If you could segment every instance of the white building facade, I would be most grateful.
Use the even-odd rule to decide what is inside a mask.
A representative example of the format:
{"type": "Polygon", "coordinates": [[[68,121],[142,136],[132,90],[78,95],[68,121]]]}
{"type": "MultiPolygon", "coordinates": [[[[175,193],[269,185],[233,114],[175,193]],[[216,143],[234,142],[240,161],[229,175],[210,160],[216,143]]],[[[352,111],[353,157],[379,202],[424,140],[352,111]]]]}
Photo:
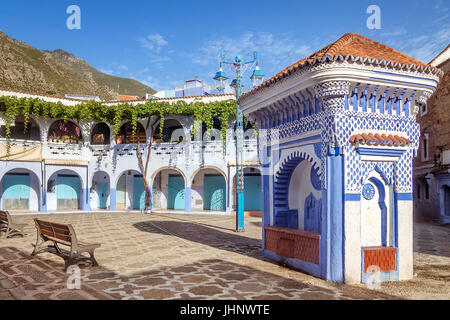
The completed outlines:
{"type": "MultiPolygon", "coordinates": [[[[12,126],[10,139],[6,139],[4,115],[2,114],[0,136],[0,205],[3,210],[46,213],[58,211],[143,210],[145,193],[143,178],[138,159],[138,139],[145,159],[152,134],[146,127],[146,121],[139,119],[137,134],[133,136],[130,132],[130,121],[122,121],[119,135],[113,138],[113,129],[109,124],[84,121],[78,123],[70,118],[66,123],[61,119],[32,119],[26,134],[23,129],[23,119],[18,118],[12,126]],[[75,133],[61,138],[60,129],[68,127],[75,133]]],[[[165,116],[164,132],[159,134],[161,139],[153,143],[147,179],[152,187],[151,210],[159,212],[179,211],[184,212],[232,214],[234,206],[234,177],[236,172],[235,161],[234,122],[230,121],[227,130],[227,142],[224,148],[219,131],[193,133],[194,127],[194,117],[174,116],[165,116]]],[[[257,145],[255,131],[250,128],[245,141],[245,154],[247,187],[254,194],[248,199],[247,211],[261,211],[261,189],[257,145]]],[[[15,92],[0,91],[0,95],[41,99],[47,101],[60,102],[70,108],[81,101],[48,97],[15,92]]],[[[211,96],[159,99],[163,101],[207,102],[234,99],[233,95],[209,95],[211,96]]],[[[136,104],[144,101],[130,102],[136,104]]]]}

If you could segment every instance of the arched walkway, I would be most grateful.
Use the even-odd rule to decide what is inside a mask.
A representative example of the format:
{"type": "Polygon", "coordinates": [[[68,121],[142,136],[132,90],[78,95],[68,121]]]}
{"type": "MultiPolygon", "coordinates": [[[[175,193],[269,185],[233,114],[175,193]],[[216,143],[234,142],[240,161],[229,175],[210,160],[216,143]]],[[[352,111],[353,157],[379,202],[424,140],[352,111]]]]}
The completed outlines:
{"type": "Polygon", "coordinates": [[[119,176],[116,185],[115,195],[116,209],[119,210],[143,210],[145,207],[145,187],[143,178],[141,173],[135,170],[128,170],[119,176]]]}
{"type": "Polygon", "coordinates": [[[163,142],[168,143],[174,142],[179,143],[187,140],[185,132],[183,127],[179,121],[175,119],[166,119],[164,122],[163,130],[161,133],[159,123],[157,125],[153,137],[155,138],[155,142],[159,143],[163,142]]]}
{"type": "Polygon", "coordinates": [[[121,127],[117,136],[116,137],[116,144],[129,144],[146,143],[147,139],[146,138],[146,132],[143,126],[140,122],[137,122],[137,127],[136,132],[134,135],[131,121],[129,121],[124,124],[121,127]]]}
{"type": "Polygon", "coordinates": [[[79,210],[83,208],[82,201],[84,200],[83,181],[79,175],[75,171],[67,169],[63,169],[55,172],[49,177],[47,184],[47,210],[79,210]]]}
{"type": "MultiPolygon", "coordinates": [[[[10,138],[13,139],[40,141],[40,128],[38,123],[33,117],[29,117],[26,129],[25,128],[25,120],[23,116],[21,116],[16,118],[14,123],[11,124],[10,131],[10,138]]],[[[0,138],[6,138],[6,125],[0,125],[0,138]]]]}
{"type": "Polygon", "coordinates": [[[152,210],[185,210],[186,206],[186,197],[190,197],[189,192],[186,194],[186,182],[184,174],[179,169],[171,168],[162,168],[153,174],[152,197],[152,210]]]}
{"type": "Polygon", "coordinates": [[[91,142],[90,140],[91,145],[109,145],[110,143],[110,127],[105,123],[97,123],[93,128],[91,134],[91,142]]]}
{"type": "Polygon", "coordinates": [[[220,169],[212,167],[199,168],[192,176],[192,185],[191,190],[192,198],[192,202],[191,206],[193,210],[218,211],[225,211],[226,209],[227,192],[226,183],[226,176],[220,169]]]}
{"type": "Polygon", "coordinates": [[[301,155],[296,153],[290,156],[280,167],[275,179],[274,193],[273,197],[274,205],[274,221],[277,226],[320,233],[321,200],[321,187],[320,178],[317,171],[310,162],[301,155]]]}
{"type": "Polygon", "coordinates": [[[92,186],[90,192],[90,207],[98,209],[108,209],[110,206],[110,177],[106,172],[102,171],[98,171],[93,175],[92,180],[92,186]]]}
{"type": "Polygon", "coordinates": [[[40,178],[32,171],[24,168],[18,168],[9,171],[3,175],[0,186],[1,204],[1,209],[11,211],[37,211],[40,209],[41,197],[40,178]]]}
{"type": "Polygon", "coordinates": [[[57,120],[52,123],[49,129],[47,139],[51,142],[77,143],[84,141],[82,133],[80,127],[72,121],[69,120],[65,122],[64,120],[57,120]]]}

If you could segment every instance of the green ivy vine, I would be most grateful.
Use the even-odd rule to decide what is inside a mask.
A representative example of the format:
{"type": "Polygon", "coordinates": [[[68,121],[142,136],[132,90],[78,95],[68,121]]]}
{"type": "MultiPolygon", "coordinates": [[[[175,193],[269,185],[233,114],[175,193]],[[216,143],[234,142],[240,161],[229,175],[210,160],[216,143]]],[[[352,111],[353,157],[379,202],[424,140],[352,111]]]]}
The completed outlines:
{"type": "Polygon", "coordinates": [[[205,123],[207,129],[213,129],[214,125],[214,118],[219,119],[221,124],[221,132],[222,140],[226,143],[226,131],[229,121],[236,116],[236,100],[230,100],[218,101],[207,103],[198,102],[188,103],[181,101],[172,104],[167,102],[162,102],[154,100],[150,100],[139,104],[134,105],[127,103],[111,105],[95,101],[84,102],[74,106],[69,107],[64,105],[60,102],[50,102],[35,98],[20,98],[5,96],[0,96],[0,112],[5,114],[6,137],[10,137],[12,123],[19,117],[24,116],[25,131],[30,122],[30,115],[37,119],[44,117],[63,120],[74,119],[79,123],[82,120],[89,120],[95,122],[105,122],[109,124],[113,127],[113,136],[119,135],[120,125],[124,120],[131,121],[133,133],[136,133],[138,119],[148,119],[153,116],[160,116],[160,132],[163,131],[165,117],[171,115],[193,116],[195,120],[194,130],[202,130],[197,125],[202,122],[205,123]]]}

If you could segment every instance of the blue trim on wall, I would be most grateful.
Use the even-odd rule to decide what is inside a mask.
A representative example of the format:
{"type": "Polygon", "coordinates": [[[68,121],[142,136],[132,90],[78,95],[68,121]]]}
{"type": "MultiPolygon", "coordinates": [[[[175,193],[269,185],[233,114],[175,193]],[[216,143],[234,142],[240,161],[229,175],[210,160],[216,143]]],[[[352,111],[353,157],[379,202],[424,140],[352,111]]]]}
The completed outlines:
{"type": "Polygon", "coordinates": [[[344,200],[347,201],[360,201],[361,199],[361,194],[359,193],[357,194],[347,193],[345,194],[344,195],[344,200]]]}
{"type": "Polygon", "coordinates": [[[399,156],[403,155],[406,151],[407,150],[401,150],[385,149],[371,148],[363,147],[359,147],[355,150],[361,155],[369,155],[388,156],[399,156]]]}
{"type": "Polygon", "coordinates": [[[316,140],[321,138],[321,136],[319,135],[314,135],[316,136],[312,136],[295,140],[290,141],[288,142],[280,143],[279,145],[280,147],[285,146],[287,146],[296,143],[301,142],[308,141],[316,139],[316,140]]]}
{"type": "Polygon", "coordinates": [[[379,193],[379,198],[378,203],[380,207],[381,213],[381,236],[382,246],[386,246],[387,244],[387,207],[385,201],[385,189],[383,183],[378,179],[374,177],[373,177],[368,180],[370,181],[376,185],[379,193]]]}
{"type": "MultiPolygon", "coordinates": [[[[398,247],[398,194],[394,191],[393,192],[393,220],[392,218],[393,224],[393,228],[392,226],[393,234],[393,247],[398,247]]],[[[395,185],[393,189],[394,190],[395,190],[395,185]]]]}
{"type": "Polygon", "coordinates": [[[396,193],[397,197],[397,200],[404,201],[413,201],[413,194],[411,193],[396,193]]]}

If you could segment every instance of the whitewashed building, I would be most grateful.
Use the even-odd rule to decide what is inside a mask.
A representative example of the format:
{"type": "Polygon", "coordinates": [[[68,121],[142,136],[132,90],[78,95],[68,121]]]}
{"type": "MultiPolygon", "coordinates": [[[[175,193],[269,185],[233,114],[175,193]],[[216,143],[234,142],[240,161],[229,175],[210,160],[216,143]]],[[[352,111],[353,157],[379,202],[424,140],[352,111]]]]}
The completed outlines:
{"type": "MultiPolygon", "coordinates": [[[[147,154],[151,133],[145,129],[145,121],[139,119],[137,134],[132,136],[130,122],[123,121],[119,134],[115,139],[112,135],[113,130],[109,124],[84,121],[80,123],[70,119],[66,124],[60,119],[32,119],[28,130],[24,133],[24,121],[18,117],[11,128],[11,136],[6,140],[4,114],[0,119],[0,203],[1,209],[13,211],[32,212],[119,210],[142,210],[144,206],[144,185],[137,155],[137,141],[141,143],[143,154],[147,154]],[[69,126],[75,135],[63,140],[58,130],[69,126]]],[[[235,164],[234,122],[230,121],[227,131],[227,143],[224,149],[220,133],[214,132],[207,135],[205,130],[191,138],[194,122],[193,117],[177,116],[166,116],[165,120],[163,140],[153,144],[147,180],[152,187],[151,210],[161,212],[173,211],[229,214],[233,213],[235,164]]],[[[257,212],[261,210],[261,186],[256,138],[253,129],[249,129],[245,140],[246,188],[252,196],[247,199],[246,211],[257,212]]],[[[0,96],[35,98],[62,103],[68,107],[78,104],[79,100],[49,97],[9,91],[0,91],[0,96]]],[[[207,102],[234,99],[234,94],[160,99],[164,101],[207,102]]],[[[142,100],[128,103],[136,104],[146,102],[142,100]]],[[[114,105],[119,102],[107,102],[114,105]]]]}

